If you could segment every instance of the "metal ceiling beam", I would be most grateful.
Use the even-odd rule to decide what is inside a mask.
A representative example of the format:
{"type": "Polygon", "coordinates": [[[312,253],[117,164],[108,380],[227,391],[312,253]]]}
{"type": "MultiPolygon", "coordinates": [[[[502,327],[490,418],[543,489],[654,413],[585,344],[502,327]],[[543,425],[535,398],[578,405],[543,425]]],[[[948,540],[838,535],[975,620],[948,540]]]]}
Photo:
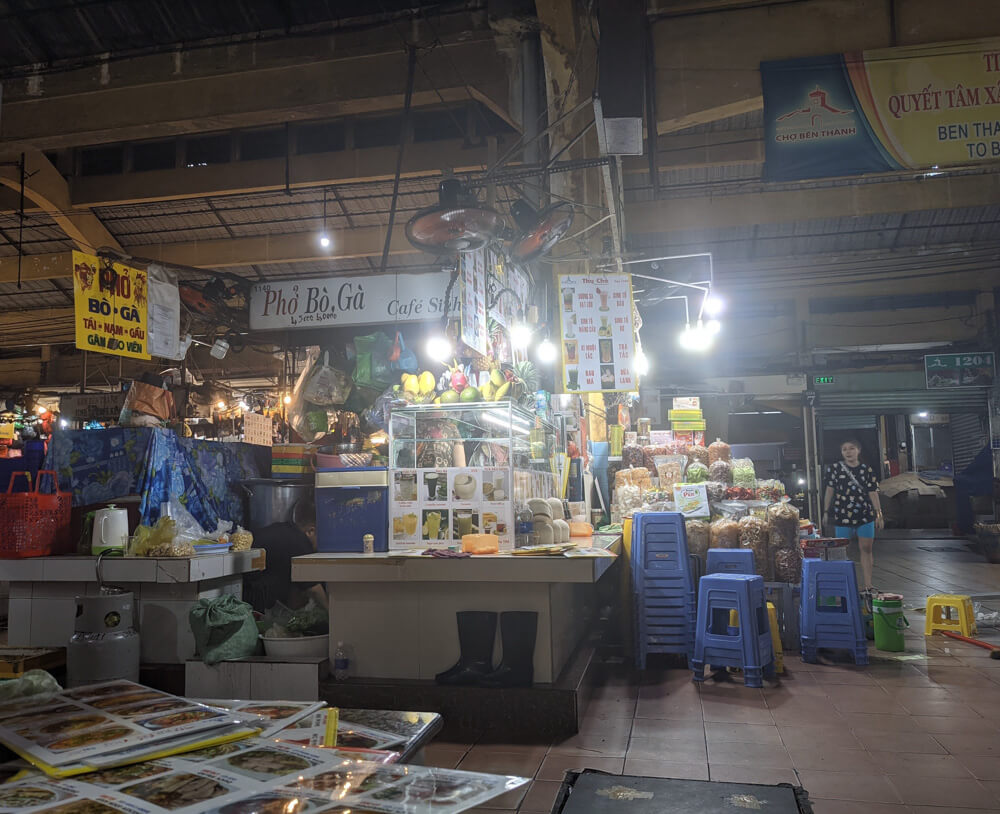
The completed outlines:
{"type": "MultiPolygon", "coordinates": [[[[118,249],[122,248],[97,216],[85,209],[73,209],[67,182],[45,155],[39,151],[32,149],[24,152],[25,197],[33,202],[52,218],[65,233],[82,251],[94,252],[103,247],[118,249]]],[[[0,184],[17,192],[21,184],[20,154],[0,154],[0,184]]]]}
{"type": "MultiPolygon", "coordinates": [[[[4,88],[4,125],[0,148],[31,146],[52,149],[396,110],[403,104],[399,78],[406,70],[406,56],[396,35],[390,30],[382,38],[336,35],[331,37],[296,38],[264,44],[247,44],[135,58],[126,62],[108,62],[104,66],[7,81],[4,88]]],[[[488,30],[475,30],[449,39],[423,55],[412,104],[417,107],[477,99],[508,121],[509,66],[488,30]],[[455,75],[455,64],[463,66],[462,83],[455,75]]]]}
{"type": "Polygon", "coordinates": [[[675,198],[626,204],[626,223],[631,234],[653,234],[710,228],[721,229],[759,224],[793,223],[806,220],[992,206],[1000,199],[1000,173],[912,179],[822,188],[808,188],[675,198]]]}
{"type": "MultiPolygon", "coordinates": [[[[113,206],[145,202],[279,191],[285,189],[285,158],[245,161],[201,167],[127,173],[122,175],[77,177],[71,181],[71,195],[74,206],[113,206]]],[[[340,185],[392,179],[397,147],[346,150],[291,156],[288,163],[288,186],[293,189],[340,185]]],[[[459,139],[445,141],[407,144],[402,178],[436,175],[448,170],[458,173],[480,171],[487,165],[487,145],[468,147],[459,139]]]]}

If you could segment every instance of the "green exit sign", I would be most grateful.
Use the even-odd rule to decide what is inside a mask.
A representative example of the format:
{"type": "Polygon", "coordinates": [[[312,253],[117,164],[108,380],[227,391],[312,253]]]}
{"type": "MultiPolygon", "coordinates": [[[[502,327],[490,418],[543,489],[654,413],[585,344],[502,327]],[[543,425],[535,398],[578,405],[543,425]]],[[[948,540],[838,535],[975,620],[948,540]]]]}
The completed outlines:
{"type": "Polygon", "coordinates": [[[831,376],[817,376],[813,378],[816,385],[829,385],[835,383],[835,377],[831,376]]]}

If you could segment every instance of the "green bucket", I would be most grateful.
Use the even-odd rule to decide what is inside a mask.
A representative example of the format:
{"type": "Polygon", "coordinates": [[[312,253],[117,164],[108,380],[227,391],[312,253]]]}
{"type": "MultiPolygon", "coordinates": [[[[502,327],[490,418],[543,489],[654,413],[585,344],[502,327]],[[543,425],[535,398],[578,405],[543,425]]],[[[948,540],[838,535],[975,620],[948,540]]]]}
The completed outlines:
{"type": "Polygon", "coordinates": [[[904,629],[910,625],[903,614],[902,597],[897,595],[883,595],[872,599],[873,612],[875,647],[880,650],[891,652],[902,652],[905,648],[904,629]]]}

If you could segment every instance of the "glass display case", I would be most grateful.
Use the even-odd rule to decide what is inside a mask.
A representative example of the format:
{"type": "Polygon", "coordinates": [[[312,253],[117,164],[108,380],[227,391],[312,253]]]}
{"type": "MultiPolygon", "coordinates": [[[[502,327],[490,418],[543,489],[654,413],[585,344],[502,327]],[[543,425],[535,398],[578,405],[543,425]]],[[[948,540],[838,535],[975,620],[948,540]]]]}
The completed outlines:
{"type": "Polygon", "coordinates": [[[529,498],[560,496],[558,432],[552,424],[508,402],[485,402],[468,404],[420,405],[394,408],[390,417],[390,490],[389,549],[460,545],[462,535],[477,532],[497,534],[501,551],[514,548],[514,520],[529,498]]]}

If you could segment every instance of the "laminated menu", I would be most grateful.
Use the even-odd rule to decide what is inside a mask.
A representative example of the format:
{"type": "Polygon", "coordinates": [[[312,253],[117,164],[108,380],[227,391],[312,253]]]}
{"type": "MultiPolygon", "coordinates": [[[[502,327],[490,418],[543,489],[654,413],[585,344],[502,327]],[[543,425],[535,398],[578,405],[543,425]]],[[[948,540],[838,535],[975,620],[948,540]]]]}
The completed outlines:
{"type": "Polygon", "coordinates": [[[326,706],[324,702],[223,700],[217,699],[195,699],[196,702],[218,709],[227,711],[240,718],[246,723],[256,723],[261,730],[260,737],[271,737],[297,721],[306,717],[326,706]]]}
{"type": "Polygon", "coordinates": [[[57,781],[31,777],[0,787],[0,812],[44,812],[48,814],[284,814],[354,809],[399,814],[453,814],[474,807],[528,782],[525,778],[358,761],[343,757],[335,750],[322,750],[255,739],[207,749],[176,758],[131,765],[57,781]]]}
{"type": "Polygon", "coordinates": [[[205,741],[241,722],[227,711],[219,710],[128,681],[112,681],[55,693],[20,699],[0,706],[0,742],[27,760],[51,773],[59,773],[61,769],[130,753],[137,759],[151,747],[184,741],[188,745],[201,739],[205,741]]]}

